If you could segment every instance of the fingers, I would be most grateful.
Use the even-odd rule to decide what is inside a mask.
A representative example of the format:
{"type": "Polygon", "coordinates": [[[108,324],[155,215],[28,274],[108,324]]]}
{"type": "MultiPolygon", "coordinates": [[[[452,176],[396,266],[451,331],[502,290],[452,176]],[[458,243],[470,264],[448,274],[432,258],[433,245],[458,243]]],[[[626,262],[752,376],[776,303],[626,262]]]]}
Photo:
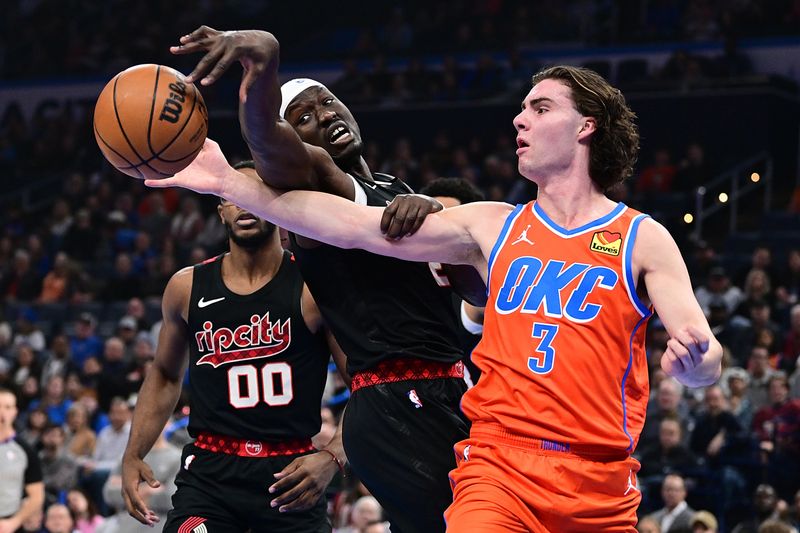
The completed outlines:
{"type": "Polygon", "coordinates": [[[198,63],[193,71],[185,78],[188,83],[193,83],[199,79],[203,85],[207,85],[213,82],[216,78],[212,77],[211,72],[223,56],[225,52],[224,48],[220,46],[211,49],[198,63]]]}
{"type": "Polygon", "coordinates": [[[179,37],[180,45],[170,47],[170,52],[177,55],[192,53],[201,50],[208,50],[215,42],[213,38],[221,32],[207,26],[203,25],[189,34],[179,37]]]}
{"type": "Polygon", "coordinates": [[[141,498],[138,493],[138,487],[131,487],[127,485],[123,489],[123,498],[129,515],[141,523],[150,526],[154,525],[153,516],[156,514],[149,510],[141,498]]]}
{"type": "Polygon", "coordinates": [[[381,220],[380,227],[382,233],[386,234],[390,227],[397,209],[398,209],[399,202],[396,197],[384,210],[381,220]]]}
{"type": "Polygon", "coordinates": [[[271,508],[278,507],[279,512],[294,511],[309,508],[310,502],[315,502],[321,492],[315,490],[315,485],[304,477],[299,479],[300,482],[295,486],[274,499],[270,503],[271,508]]]}
{"type": "Polygon", "coordinates": [[[704,352],[708,351],[710,343],[710,338],[708,334],[704,331],[692,324],[687,326],[687,330],[694,340],[697,346],[700,351],[704,352]]]}
{"type": "Polygon", "coordinates": [[[399,201],[398,206],[390,223],[386,232],[386,237],[390,239],[396,239],[401,237],[405,234],[404,229],[409,212],[410,206],[408,201],[399,201]]]}
{"type": "Polygon", "coordinates": [[[668,375],[675,376],[683,374],[687,369],[685,361],[691,359],[688,351],[681,343],[674,339],[669,339],[667,343],[667,349],[664,353],[661,360],[662,367],[668,375]]]}
{"type": "Polygon", "coordinates": [[[262,63],[256,63],[247,67],[245,74],[242,79],[239,92],[239,98],[242,103],[246,102],[247,94],[257,79],[265,69],[266,65],[262,63]]]}

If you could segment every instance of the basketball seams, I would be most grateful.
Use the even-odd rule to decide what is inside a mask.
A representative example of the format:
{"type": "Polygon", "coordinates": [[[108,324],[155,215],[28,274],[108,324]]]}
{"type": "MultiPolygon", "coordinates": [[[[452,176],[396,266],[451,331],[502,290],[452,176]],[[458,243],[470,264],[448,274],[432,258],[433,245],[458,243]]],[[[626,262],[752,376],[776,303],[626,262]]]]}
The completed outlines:
{"type": "Polygon", "coordinates": [[[154,113],[157,92],[158,90],[158,84],[161,70],[161,66],[158,66],[156,70],[155,80],[153,86],[153,93],[151,99],[151,104],[150,115],[148,123],[147,139],[149,148],[153,157],[158,157],[154,149],[153,149],[151,137],[152,131],[152,125],[154,113]]]}
{"type": "Polygon", "coordinates": [[[112,147],[103,137],[100,133],[96,125],[93,120],[93,126],[96,138],[102,142],[106,147],[118,157],[131,165],[127,167],[114,167],[121,171],[129,169],[135,170],[143,179],[145,177],[138,168],[141,164],[131,164],[131,161],[129,160],[112,147]]]}
{"type": "Polygon", "coordinates": [[[117,85],[119,81],[123,76],[119,74],[114,81],[113,94],[112,92],[114,113],[116,118],[119,129],[128,145],[139,160],[143,163],[145,162],[144,158],[140,155],[129,138],[122,124],[117,105],[117,99],[116,101],[117,91],[117,85]]]}
{"type": "MultiPolygon", "coordinates": [[[[192,116],[197,105],[197,99],[199,94],[193,83],[192,87],[194,91],[193,104],[191,109],[182,126],[170,141],[157,153],[153,149],[154,157],[157,159],[166,162],[176,162],[186,158],[186,156],[179,158],[176,160],[171,160],[161,159],[159,156],[167,150],[181,135],[191,120],[192,116]]],[[[150,140],[148,135],[148,137],[148,143],[150,140]]],[[[177,78],[174,79],[178,82],[177,78]]]]}

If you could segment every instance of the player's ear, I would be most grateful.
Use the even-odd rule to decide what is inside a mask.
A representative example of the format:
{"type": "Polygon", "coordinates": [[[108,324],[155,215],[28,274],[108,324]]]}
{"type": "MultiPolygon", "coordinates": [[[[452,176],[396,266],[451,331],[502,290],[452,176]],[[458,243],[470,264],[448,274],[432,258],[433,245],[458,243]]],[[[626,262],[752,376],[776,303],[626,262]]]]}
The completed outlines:
{"type": "Polygon", "coordinates": [[[583,117],[580,128],[578,134],[578,140],[585,140],[592,134],[596,131],[597,127],[597,123],[595,117],[583,117]]]}
{"type": "Polygon", "coordinates": [[[217,205],[217,210],[220,217],[221,222],[224,224],[225,222],[223,215],[223,207],[221,203],[217,205]]]}

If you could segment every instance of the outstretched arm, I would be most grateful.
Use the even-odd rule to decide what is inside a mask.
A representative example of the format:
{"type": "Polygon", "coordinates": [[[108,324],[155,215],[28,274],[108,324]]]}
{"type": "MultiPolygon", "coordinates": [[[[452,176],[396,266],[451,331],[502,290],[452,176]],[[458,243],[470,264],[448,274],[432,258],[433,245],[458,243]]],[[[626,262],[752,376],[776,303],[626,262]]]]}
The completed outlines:
{"type": "Polygon", "coordinates": [[[170,51],[176,55],[205,52],[204,56],[185,80],[192,83],[199,81],[201,85],[211,85],[238,60],[244,69],[239,92],[240,106],[239,110],[241,131],[255,161],[258,174],[267,184],[282,189],[320,190],[352,198],[353,186],[349,178],[335,166],[327,153],[305,144],[289,123],[280,117],[281,93],[278,78],[279,55],[280,49],[278,41],[271,33],[256,30],[234,31],[219,31],[207,26],[202,26],[191,33],[180,38],[180,45],[171,47],[170,51]]]}
{"type": "Polygon", "coordinates": [[[151,469],[143,460],[162,431],[180,396],[183,375],[188,359],[188,333],[183,313],[186,308],[191,289],[192,272],[190,267],[177,273],[170,279],[163,296],[163,321],[153,368],[147,375],[140,390],[127,446],[123,456],[121,474],[123,498],[129,514],[141,523],[152,526],[159,521],[158,515],[149,508],[139,492],[140,483],[144,482],[154,489],[160,486],[151,469]]]}
{"type": "Polygon", "coordinates": [[[383,208],[362,206],[332,195],[308,191],[293,191],[282,193],[231,168],[215,142],[207,140],[202,150],[191,165],[171,178],[156,180],[146,180],[145,184],[152,187],[180,186],[197,192],[214,194],[225,198],[244,209],[288,230],[340,248],[361,248],[371,252],[413,261],[435,261],[460,264],[472,264],[485,274],[485,260],[505,217],[512,207],[506,204],[483,202],[475,203],[431,214],[414,237],[401,240],[386,240],[380,231],[383,208]]]}
{"type": "Polygon", "coordinates": [[[710,385],[718,379],[721,371],[722,348],[714,336],[692,290],[688,272],[677,245],[664,227],[647,218],[641,225],[634,251],[634,264],[640,266],[640,278],[643,275],[649,298],[670,336],[661,364],[664,371],[685,385],[693,387],[710,385]]]}

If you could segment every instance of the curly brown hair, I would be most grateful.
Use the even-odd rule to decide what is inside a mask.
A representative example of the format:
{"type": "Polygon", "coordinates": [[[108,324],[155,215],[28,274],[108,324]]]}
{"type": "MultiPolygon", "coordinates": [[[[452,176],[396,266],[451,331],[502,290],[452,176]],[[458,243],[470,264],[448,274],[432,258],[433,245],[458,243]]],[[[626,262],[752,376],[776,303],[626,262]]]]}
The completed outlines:
{"type": "Polygon", "coordinates": [[[570,87],[577,111],[587,117],[593,117],[597,123],[597,130],[591,138],[589,172],[590,176],[604,192],[631,175],[638,156],[639,148],[639,133],[635,123],[636,115],[628,106],[622,93],[594,71],[585,68],[568,66],[553,66],[540,71],[532,77],[533,86],[545,79],[555,79],[570,87]]]}

